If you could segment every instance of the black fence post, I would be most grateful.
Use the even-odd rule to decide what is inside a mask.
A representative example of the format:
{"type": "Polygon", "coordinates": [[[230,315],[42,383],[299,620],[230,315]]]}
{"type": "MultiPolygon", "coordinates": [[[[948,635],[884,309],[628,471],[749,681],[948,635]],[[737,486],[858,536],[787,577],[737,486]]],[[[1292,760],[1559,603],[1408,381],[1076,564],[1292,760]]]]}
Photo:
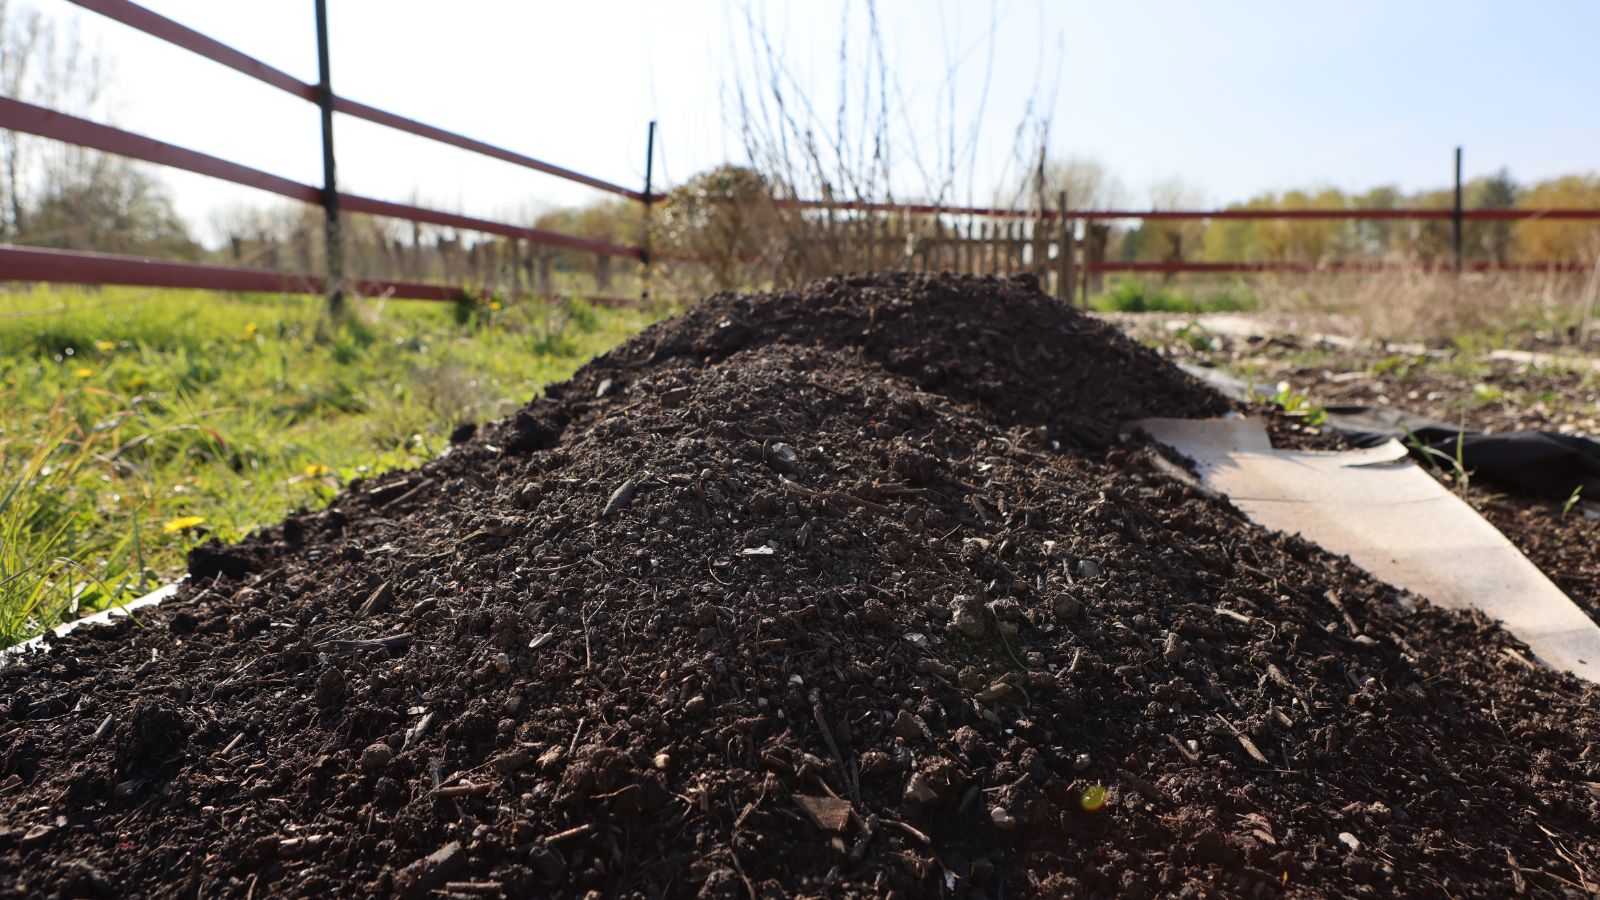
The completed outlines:
{"type": "Polygon", "coordinates": [[[652,120],[648,123],[647,140],[647,155],[645,171],[643,196],[644,212],[644,227],[641,250],[642,275],[641,280],[641,303],[648,305],[651,296],[652,278],[651,226],[652,222],[652,208],[655,199],[653,193],[653,168],[656,121],[652,120]]]}
{"type": "Polygon", "coordinates": [[[1060,232],[1057,265],[1057,296],[1070,307],[1076,306],[1076,269],[1074,224],[1069,216],[1067,191],[1063,190],[1058,193],[1059,230],[1060,232]]]}
{"type": "Polygon", "coordinates": [[[323,171],[322,203],[325,214],[326,291],[330,315],[337,315],[342,312],[344,299],[343,245],[339,219],[339,208],[333,139],[333,107],[334,95],[331,82],[326,0],[315,0],[315,8],[320,80],[317,86],[317,97],[321,112],[323,171]]]}
{"type": "Polygon", "coordinates": [[[1462,148],[1458,146],[1455,151],[1454,180],[1454,193],[1452,223],[1454,266],[1455,273],[1459,275],[1463,268],[1463,198],[1462,175],[1462,148]]]}

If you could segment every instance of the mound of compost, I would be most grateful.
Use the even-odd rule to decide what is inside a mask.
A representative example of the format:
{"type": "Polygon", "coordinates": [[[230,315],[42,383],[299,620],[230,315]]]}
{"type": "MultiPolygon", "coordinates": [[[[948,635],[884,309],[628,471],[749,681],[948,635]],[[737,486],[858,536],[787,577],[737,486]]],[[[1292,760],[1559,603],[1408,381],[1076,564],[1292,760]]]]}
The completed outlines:
{"type": "Polygon", "coordinates": [[[1024,281],[879,275],[762,297],[717,296],[602,357],[507,421],[458,432],[459,446],[423,468],[352,485],[328,510],[295,516],[237,546],[197,550],[182,601],[54,641],[53,650],[0,670],[0,892],[41,896],[828,896],[1586,894],[1600,885],[1600,692],[1528,662],[1523,648],[1486,620],[1425,606],[1307,544],[1250,526],[1232,507],[1168,477],[1171,465],[1116,426],[1129,417],[1216,415],[1228,404],[1108,327],[1072,313],[1024,281]]]}

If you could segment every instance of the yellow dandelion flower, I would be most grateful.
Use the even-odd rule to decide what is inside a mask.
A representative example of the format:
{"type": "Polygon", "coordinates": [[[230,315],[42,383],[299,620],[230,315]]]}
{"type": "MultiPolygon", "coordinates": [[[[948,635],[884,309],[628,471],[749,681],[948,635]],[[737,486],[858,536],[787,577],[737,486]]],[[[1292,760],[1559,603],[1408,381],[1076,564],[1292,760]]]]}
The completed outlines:
{"type": "Polygon", "coordinates": [[[76,369],[74,374],[81,379],[86,379],[92,377],[94,373],[93,369],[86,367],[76,369]]]}
{"type": "Polygon", "coordinates": [[[1106,803],[1108,794],[1107,790],[1103,785],[1097,784],[1086,789],[1080,799],[1080,806],[1087,812],[1093,813],[1103,808],[1106,803]]]}
{"type": "Polygon", "coordinates": [[[117,349],[118,345],[115,341],[103,340],[97,340],[95,343],[96,348],[102,352],[111,352],[117,349]]]}
{"type": "Polygon", "coordinates": [[[490,301],[489,307],[491,311],[499,311],[502,307],[501,301],[490,301]]]}
{"type": "Polygon", "coordinates": [[[305,467],[304,472],[305,476],[309,478],[316,478],[326,476],[332,473],[331,468],[321,463],[311,463],[305,467]]]}
{"type": "Polygon", "coordinates": [[[190,530],[205,522],[205,517],[190,515],[177,517],[167,521],[163,526],[163,531],[167,533],[176,533],[190,530]]]}

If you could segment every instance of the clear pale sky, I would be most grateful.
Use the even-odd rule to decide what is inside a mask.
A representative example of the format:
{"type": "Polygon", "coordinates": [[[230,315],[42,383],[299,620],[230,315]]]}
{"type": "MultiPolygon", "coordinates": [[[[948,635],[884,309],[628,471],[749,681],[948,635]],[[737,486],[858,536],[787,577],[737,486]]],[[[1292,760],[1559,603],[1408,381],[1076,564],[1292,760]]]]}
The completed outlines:
{"type": "MultiPolygon", "coordinates": [[[[951,119],[941,85],[956,62],[955,122],[975,121],[987,81],[970,198],[982,201],[1017,169],[1007,167],[1027,99],[1050,106],[1052,156],[1093,156],[1115,171],[1139,205],[1151,184],[1177,176],[1213,204],[1292,187],[1445,186],[1455,145],[1464,144],[1468,177],[1506,167],[1521,181],[1600,168],[1600,67],[1594,62],[1600,3],[1461,0],[1342,0],[1338,2],[1101,2],[882,0],[877,9],[889,66],[907,110],[896,153],[928,152],[941,123],[951,119]]],[[[659,172],[674,181],[744,154],[725,99],[748,48],[747,15],[758,18],[806,91],[831,121],[841,32],[861,47],[863,1],[514,2],[510,0],[330,0],[334,89],[345,96],[633,187],[642,183],[646,121],[661,120],[659,172]]],[[[115,61],[111,117],[122,127],[310,183],[320,179],[317,113],[311,105],[60,0],[21,0],[68,24],[115,61]]],[[[397,201],[412,197],[461,212],[493,216],[539,204],[577,204],[600,195],[585,189],[341,116],[336,127],[343,188],[397,201]]],[[[312,0],[147,0],[145,5],[308,81],[317,80],[312,0]]],[[[273,199],[206,179],[169,173],[181,212],[200,225],[220,203],[273,199]]],[[[914,194],[920,184],[907,171],[901,192],[914,194]]]]}

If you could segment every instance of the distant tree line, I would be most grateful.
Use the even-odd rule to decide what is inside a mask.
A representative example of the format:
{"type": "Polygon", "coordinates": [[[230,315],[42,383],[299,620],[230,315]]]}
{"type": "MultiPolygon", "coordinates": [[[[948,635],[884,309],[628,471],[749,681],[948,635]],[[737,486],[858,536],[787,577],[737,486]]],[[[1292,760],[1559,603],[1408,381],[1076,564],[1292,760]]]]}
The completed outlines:
{"type": "MultiPolygon", "coordinates": [[[[151,254],[180,259],[194,259],[202,252],[174,211],[168,194],[152,173],[127,160],[0,129],[0,240],[37,246],[151,254]]],[[[105,115],[108,66],[72,33],[63,33],[34,8],[0,0],[0,95],[84,115],[105,115]]]]}
{"type": "MultiPolygon", "coordinates": [[[[1108,231],[1106,258],[1123,261],[1156,262],[1166,261],[1240,262],[1404,259],[1426,264],[1447,262],[1453,255],[1452,226],[1448,220],[1229,219],[1221,220],[1150,220],[1108,231]]],[[[1578,220],[1465,222],[1462,249],[1469,262],[1593,261],[1600,253],[1600,223],[1578,220]]],[[[1600,175],[1588,172],[1519,185],[1504,168],[1493,175],[1473,179],[1463,184],[1463,204],[1466,209],[1600,208],[1600,175]]],[[[1332,187],[1261,194],[1241,203],[1227,204],[1224,209],[1340,210],[1413,209],[1451,209],[1454,190],[1443,188],[1408,193],[1390,185],[1356,193],[1332,187]]],[[[1129,207],[1128,193],[1103,165],[1093,161],[1067,160],[1047,167],[1048,197],[1066,191],[1070,208],[1100,210],[1129,207]]],[[[1174,179],[1156,185],[1150,192],[1151,209],[1199,209],[1207,206],[1197,191],[1174,179]]]]}

